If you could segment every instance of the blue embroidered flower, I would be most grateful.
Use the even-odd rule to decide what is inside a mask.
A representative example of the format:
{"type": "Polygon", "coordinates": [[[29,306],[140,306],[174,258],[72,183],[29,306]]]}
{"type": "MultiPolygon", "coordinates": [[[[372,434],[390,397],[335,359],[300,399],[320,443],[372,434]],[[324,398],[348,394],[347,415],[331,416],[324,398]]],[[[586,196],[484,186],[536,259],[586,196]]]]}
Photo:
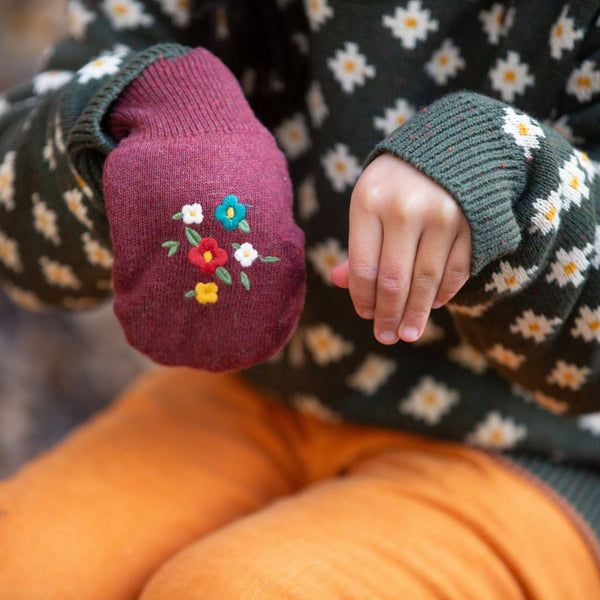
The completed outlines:
{"type": "Polygon", "coordinates": [[[220,221],[225,228],[230,231],[237,229],[242,221],[244,221],[246,214],[246,209],[245,205],[239,203],[236,195],[228,195],[223,200],[222,204],[215,209],[215,218],[220,221]]]}

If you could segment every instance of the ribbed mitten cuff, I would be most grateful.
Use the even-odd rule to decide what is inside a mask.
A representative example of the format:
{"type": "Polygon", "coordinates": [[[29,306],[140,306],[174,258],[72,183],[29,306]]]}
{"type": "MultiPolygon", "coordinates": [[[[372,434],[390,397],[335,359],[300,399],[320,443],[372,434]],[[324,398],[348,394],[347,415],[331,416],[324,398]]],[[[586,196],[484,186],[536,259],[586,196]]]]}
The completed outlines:
{"type": "Polygon", "coordinates": [[[474,93],[458,92],[444,97],[421,111],[377,146],[367,159],[367,164],[383,152],[388,152],[410,163],[448,190],[460,205],[470,225],[472,242],[472,254],[471,273],[476,274],[492,261],[515,250],[522,238],[512,208],[526,187],[528,174],[527,163],[518,147],[508,139],[503,127],[503,116],[506,104],[474,93]]]}

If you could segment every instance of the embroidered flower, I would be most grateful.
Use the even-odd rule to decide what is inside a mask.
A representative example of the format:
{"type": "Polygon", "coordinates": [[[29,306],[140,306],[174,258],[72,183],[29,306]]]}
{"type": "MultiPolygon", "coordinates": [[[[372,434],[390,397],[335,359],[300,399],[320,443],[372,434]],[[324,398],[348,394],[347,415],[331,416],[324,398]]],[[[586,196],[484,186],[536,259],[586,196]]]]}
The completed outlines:
{"type": "Polygon", "coordinates": [[[547,198],[537,198],[532,205],[535,212],[531,219],[531,225],[529,229],[531,233],[538,231],[544,235],[552,231],[557,231],[560,223],[560,213],[562,205],[562,200],[561,195],[558,191],[552,190],[547,198]]]}
{"type": "Polygon", "coordinates": [[[144,5],[134,0],[103,0],[102,4],[102,8],[111,24],[116,30],[133,29],[143,26],[151,26],[154,22],[154,17],[144,12],[144,5]]]}
{"type": "Polygon", "coordinates": [[[5,154],[3,161],[0,164],[0,204],[4,206],[8,211],[12,211],[15,207],[14,198],[15,161],[16,155],[16,151],[10,151],[5,154]]]}
{"type": "Polygon", "coordinates": [[[551,29],[549,40],[551,56],[557,60],[562,58],[563,50],[573,50],[575,45],[575,41],[582,39],[584,35],[583,29],[575,29],[574,24],[574,19],[567,17],[569,6],[565,4],[558,19],[551,29]]]}
{"type": "Polygon", "coordinates": [[[220,221],[227,230],[232,231],[238,228],[242,222],[245,222],[246,212],[246,206],[238,202],[237,196],[233,195],[227,195],[223,200],[222,204],[216,207],[215,212],[215,218],[220,221]]]}
{"type": "Polygon", "coordinates": [[[374,66],[367,64],[365,56],[359,52],[359,48],[356,43],[348,42],[344,42],[344,50],[336,49],[334,57],[327,60],[327,65],[332,71],[336,80],[340,83],[343,91],[351,94],[357,86],[362,86],[366,83],[366,79],[375,77],[376,70],[374,66]]]}
{"type": "Polygon", "coordinates": [[[385,108],[383,117],[374,117],[373,121],[375,129],[381,130],[384,134],[389,134],[402,125],[415,114],[416,110],[404,98],[398,98],[393,107],[385,108]]]}
{"type": "Polygon", "coordinates": [[[557,360],[553,369],[546,378],[546,381],[551,384],[555,384],[562,388],[568,388],[574,391],[578,391],[584,384],[591,371],[587,366],[581,367],[577,367],[577,365],[561,360],[557,360]]]}
{"type": "Polygon", "coordinates": [[[579,427],[586,430],[590,431],[594,436],[600,436],[600,412],[595,412],[597,413],[592,413],[581,416],[577,419],[579,427]]]}
{"type": "Polygon", "coordinates": [[[66,146],[64,142],[62,127],[60,116],[60,111],[56,111],[55,120],[55,134],[54,139],[56,150],[61,153],[66,153],[66,146]]]}
{"type": "Polygon", "coordinates": [[[42,154],[44,161],[48,163],[49,170],[54,171],[57,165],[54,147],[53,140],[49,137],[46,141],[46,145],[43,147],[42,154]]]}
{"type": "Polygon", "coordinates": [[[305,154],[311,144],[305,117],[302,113],[297,113],[292,117],[284,121],[281,125],[274,130],[275,136],[278,142],[288,159],[295,159],[305,154]]]}
{"type": "Polygon", "coordinates": [[[72,37],[77,40],[83,40],[88,24],[92,22],[96,19],[96,13],[89,11],[77,0],[69,0],[67,4],[67,8],[68,30],[72,37]]]}
{"type": "Polygon", "coordinates": [[[543,342],[546,338],[554,333],[554,328],[563,321],[557,317],[549,319],[544,315],[535,314],[531,309],[526,309],[510,326],[510,331],[515,334],[520,334],[526,339],[532,339],[537,343],[543,342]]]}
{"type": "Polygon", "coordinates": [[[488,303],[472,305],[460,305],[453,302],[446,303],[446,308],[452,313],[464,316],[473,318],[477,318],[483,315],[485,311],[489,308],[490,304],[488,303]]]}
{"type": "Polygon", "coordinates": [[[315,270],[321,277],[324,283],[328,285],[333,285],[330,275],[331,269],[341,263],[348,258],[348,254],[346,250],[342,249],[339,240],[333,238],[329,238],[325,241],[317,244],[307,250],[307,255],[315,270]]]}
{"type": "Polygon", "coordinates": [[[591,100],[594,94],[600,91],[600,71],[595,69],[596,63],[591,60],[585,60],[580,66],[572,71],[567,81],[566,89],[567,93],[575,96],[580,103],[587,102],[591,100]]]}
{"type": "Polygon", "coordinates": [[[383,15],[382,20],[384,26],[389,28],[392,32],[393,37],[400,39],[403,48],[410,49],[415,49],[418,41],[425,41],[430,31],[434,32],[438,30],[438,21],[430,18],[431,12],[427,9],[422,10],[422,2],[419,0],[410,0],[406,8],[396,7],[395,11],[393,16],[387,15],[383,15]]]}
{"type": "Polygon", "coordinates": [[[569,406],[567,402],[558,400],[539,391],[535,391],[533,395],[533,400],[540,406],[545,409],[554,414],[563,414],[568,410],[569,406]]]}
{"type": "Polygon", "coordinates": [[[551,127],[571,144],[573,145],[583,143],[584,139],[575,135],[573,129],[568,122],[569,118],[567,115],[563,115],[558,119],[554,121],[546,121],[551,127]]]}
{"type": "Polygon", "coordinates": [[[63,197],[71,213],[88,229],[92,229],[92,224],[87,214],[87,208],[83,203],[83,195],[81,191],[74,188],[63,193],[63,197]]]}
{"type": "Polygon", "coordinates": [[[81,237],[85,253],[90,264],[100,266],[106,269],[110,269],[113,264],[113,256],[111,252],[100,244],[97,240],[94,240],[90,234],[86,232],[81,237]]]}
{"type": "Polygon", "coordinates": [[[39,260],[43,275],[48,284],[64,288],[81,289],[81,283],[69,265],[62,264],[56,261],[51,260],[46,256],[42,256],[39,260]]]}
{"type": "Polygon", "coordinates": [[[227,40],[230,36],[229,24],[227,12],[224,6],[218,6],[216,12],[216,20],[215,37],[219,40],[227,40]]]}
{"type": "Polygon", "coordinates": [[[354,345],[333,331],[329,325],[324,324],[320,324],[313,327],[307,328],[305,332],[305,337],[306,345],[312,356],[315,363],[322,367],[324,367],[331,363],[339,362],[345,356],[352,353],[354,349],[354,345]]]}
{"type": "Polygon", "coordinates": [[[584,282],[583,274],[589,266],[589,261],[586,257],[593,251],[593,246],[589,243],[583,250],[575,247],[568,251],[561,248],[556,252],[556,260],[550,264],[550,273],[546,274],[546,279],[549,283],[555,281],[561,288],[570,283],[576,288],[584,282]]]}
{"type": "Polygon", "coordinates": [[[448,351],[448,358],[452,361],[478,374],[483,373],[488,367],[488,363],[484,355],[479,352],[471,345],[463,341],[461,344],[452,348],[448,351]]]}
{"type": "Polygon", "coordinates": [[[408,397],[398,402],[398,409],[401,413],[411,415],[418,420],[422,420],[429,425],[435,425],[439,423],[442,418],[459,400],[459,396],[458,392],[449,388],[444,384],[435,380],[429,376],[424,376],[409,392],[408,397]]]}
{"type": "Polygon", "coordinates": [[[458,71],[465,68],[465,60],[461,57],[459,48],[455,46],[451,39],[446,39],[442,44],[441,48],[434,52],[430,59],[425,65],[425,70],[438,85],[445,85],[452,78],[457,77],[458,71]]]}
{"type": "Polygon", "coordinates": [[[298,328],[291,338],[287,346],[287,355],[289,364],[294,368],[302,368],[305,364],[305,357],[303,341],[304,337],[304,331],[300,328],[298,328]]]}
{"type": "Polygon", "coordinates": [[[242,267],[247,267],[251,266],[258,256],[258,252],[254,248],[251,243],[246,242],[242,244],[235,250],[234,255],[235,259],[240,263],[242,267]]]}
{"type": "Polygon", "coordinates": [[[218,246],[217,241],[213,238],[208,237],[202,239],[198,244],[190,249],[188,255],[188,260],[199,268],[202,273],[210,275],[214,274],[217,268],[225,264],[228,258],[227,252],[218,246]]]}
{"type": "Polygon", "coordinates": [[[204,283],[200,282],[195,287],[194,292],[194,296],[198,303],[203,304],[215,304],[218,300],[218,285],[212,282],[208,283],[204,283]]]}
{"type": "Polygon", "coordinates": [[[469,434],[466,438],[466,443],[487,449],[496,450],[505,450],[515,447],[517,443],[525,438],[527,433],[526,427],[522,425],[517,425],[511,417],[503,418],[499,412],[493,411],[488,414],[483,422],[478,425],[473,433],[469,434]]]}
{"type": "Polygon", "coordinates": [[[107,55],[101,56],[91,61],[79,69],[77,73],[78,77],[77,81],[81,84],[85,84],[92,80],[99,79],[107,75],[111,75],[119,71],[122,61],[120,56],[108,54],[107,55]]]}
{"type": "Polygon", "coordinates": [[[349,154],[349,149],[345,144],[337,143],[333,148],[328,150],[321,158],[321,163],[325,171],[327,177],[331,183],[334,190],[338,192],[342,192],[348,187],[353,185],[361,174],[361,168],[358,160],[356,157],[349,154]]]}
{"type": "Polygon", "coordinates": [[[34,221],[34,228],[47,239],[52,241],[56,245],[60,244],[60,239],[57,224],[57,217],[56,213],[47,207],[46,203],[40,200],[39,194],[35,193],[32,196],[32,200],[33,206],[32,210],[34,221]]]}
{"type": "Polygon", "coordinates": [[[170,16],[174,24],[180,27],[185,27],[189,24],[191,4],[189,0],[159,0],[162,9],[166,14],[170,16]]]}
{"type": "Polygon", "coordinates": [[[580,167],[585,173],[588,181],[591,181],[600,174],[600,163],[590,160],[590,159],[587,153],[574,149],[574,154],[580,167]]]}
{"type": "Polygon", "coordinates": [[[0,260],[5,266],[13,271],[18,273],[22,272],[23,268],[19,252],[19,248],[17,242],[7,236],[0,230],[0,260]]]}
{"type": "Polygon", "coordinates": [[[580,307],[578,316],[575,320],[575,327],[571,329],[570,333],[574,338],[581,337],[587,342],[595,341],[600,343],[600,305],[593,308],[587,305],[585,305],[580,307]]]}
{"type": "Polygon", "coordinates": [[[573,155],[559,170],[561,199],[566,210],[570,209],[573,204],[580,207],[583,199],[588,199],[590,191],[588,186],[585,184],[586,176],[585,172],[581,169],[577,156],[573,155]]]}
{"type": "Polygon", "coordinates": [[[315,179],[313,175],[307,176],[297,190],[299,207],[298,209],[300,218],[304,221],[309,219],[319,210],[319,205],[316,194],[315,179]]]}
{"type": "Polygon", "coordinates": [[[517,370],[526,359],[524,355],[516,353],[500,344],[496,343],[487,351],[487,356],[499,364],[512,370],[517,370]]]}
{"type": "Polygon", "coordinates": [[[496,45],[500,42],[500,37],[506,36],[514,22],[515,10],[513,6],[506,10],[505,6],[499,3],[494,3],[489,11],[482,10],[477,17],[483,26],[483,30],[487,37],[488,42],[492,45],[496,45]]]}
{"type": "Polygon", "coordinates": [[[19,306],[28,310],[38,312],[43,310],[46,308],[39,298],[29,291],[24,290],[6,282],[4,285],[4,290],[12,301],[19,306]]]}
{"type": "Polygon", "coordinates": [[[291,40],[296,46],[300,54],[307,56],[310,51],[310,41],[309,37],[305,34],[300,32],[296,32],[291,35],[291,40]]]}
{"type": "Polygon", "coordinates": [[[396,362],[389,358],[372,353],[369,353],[357,369],[345,380],[348,387],[355,389],[366,395],[372,395],[376,393],[378,389],[386,383],[397,368],[396,362]]]}
{"type": "Polygon", "coordinates": [[[183,220],[184,224],[198,224],[202,223],[204,217],[203,214],[203,210],[201,204],[195,203],[191,205],[187,204],[182,207],[181,212],[173,216],[173,218],[179,218],[179,214],[183,220]]]}
{"type": "Polygon", "coordinates": [[[334,12],[327,0],[304,0],[305,11],[308,18],[310,29],[313,31],[318,31],[323,24],[330,18],[333,17],[334,12]]]}
{"type": "Polygon", "coordinates": [[[325,102],[320,83],[317,81],[313,81],[307,94],[306,100],[311,120],[314,127],[320,128],[329,114],[329,110],[325,102]]]}
{"type": "Polygon", "coordinates": [[[39,95],[61,88],[72,79],[73,75],[72,71],[60,70],[53,70],[40,73],[34,77],[32,81],[34,92],[39,95]]]}
{"type": "Polygon", "coordinates": [[[517,144],[525,149],[524,156],[531,159],[531,149],[535,148],[539,148],[539,140],[545,137],[543,130],[531,119],[526,115],[516,111],[509,107],[504,109],[504,122],[503,131],[512,136],[517,144]]]}
{"type": "Polygon", "coordinates": [[[419,339],[411,344],[418,346],[429,344],[441,339],[443,339],[445,334],[444,329],[436,324],[431,317],[427,321],[424,329],[422,334],[419,339]]]}
{"type": "Polygon", "coordinates": [[[343,421],[343,416],[326,406],[315,396],[311,394],[295,394],[291,399],[291,403],[297,410],[303,414],[312,416],[324,422],[331,423],[339,423],[343,421]]]}
{"type": "Polygon", "coordinates": [[[520,95],[524,94],[527,87],[533,85],[535,80],[533,76],[529,73],[529,64],[521,62],[519,54],[513,51],[508,51],[506,60],[499,58],[496,63],[496,66],[490,71],[489,75],[492,89],[500,93],[500,98],[506,102],[513,102],[516,95],[520,95]]]}
{"type": "Polygon", "coordinates": [[[496,291],[500,293],[507,291],[514,293],[527,283],[531,275],[536,271],[535,267],[527,270],[520,266],[514,267],[506,261],[501,261],[499,266],[500,270],[492,274],[492,280],[485,285],[485,291],[496,291]]]}

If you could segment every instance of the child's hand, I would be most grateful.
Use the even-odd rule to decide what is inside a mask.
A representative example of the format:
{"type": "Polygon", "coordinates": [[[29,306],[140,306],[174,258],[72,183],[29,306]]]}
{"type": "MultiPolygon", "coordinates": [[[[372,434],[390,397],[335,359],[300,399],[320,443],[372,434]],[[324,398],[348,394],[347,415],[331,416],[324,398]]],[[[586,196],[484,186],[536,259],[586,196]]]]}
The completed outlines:
{"type": "Polygon", "coordinates": [[[383,154],[376,158],[365,170],[356,183],[352,195],[350,209],[349,259],[331,271],[332,282],[339,287],[348,288],[357,314],[366,319],[374,318],[374,335],[381,343],[392,344],[401,339],[408,342],[416,340],[421,336],[431,309],[440,307],[454,296],[468,279],[470,273],[471,245],[469,225],[458,204],[447,191],[412,166],[389,154],[383,154]]]}

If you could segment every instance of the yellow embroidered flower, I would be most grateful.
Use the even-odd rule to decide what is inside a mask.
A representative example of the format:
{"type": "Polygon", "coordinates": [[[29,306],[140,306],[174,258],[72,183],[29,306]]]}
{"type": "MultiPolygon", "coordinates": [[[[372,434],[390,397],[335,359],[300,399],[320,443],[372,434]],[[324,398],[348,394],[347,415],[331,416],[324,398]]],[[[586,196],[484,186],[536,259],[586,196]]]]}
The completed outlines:
{"type": "Polygon", "coordinates": [[[201,304],[213,304],[217,302],[218,298],[218,288],[217,284],[213,283],[201,283],[201,282],[196,285],[195,290],[195,297],[197,301],[201,304]]]}

